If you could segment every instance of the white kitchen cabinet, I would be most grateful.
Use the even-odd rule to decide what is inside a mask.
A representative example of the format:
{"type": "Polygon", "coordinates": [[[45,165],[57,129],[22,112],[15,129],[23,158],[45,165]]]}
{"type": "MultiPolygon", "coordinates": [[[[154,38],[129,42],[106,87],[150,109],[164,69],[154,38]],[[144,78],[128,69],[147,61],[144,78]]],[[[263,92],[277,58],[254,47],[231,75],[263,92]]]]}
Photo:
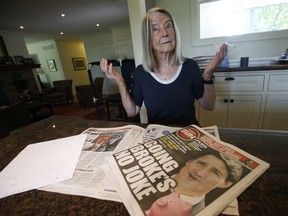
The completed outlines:
{"type": "Polygon", "coordinates": [[[216,125],[220,127],[241,128],[258,128],[260,113],[262,95],[228,95],[224,96],[220,95],[216,97],[216,109],[213,111],[206,111],[202,109],[200,112],[200,122],[201,126],[216,125]]]}
{"type": "Polygon", "coordinates": [[[249,128],[273,130],[288,130],[288,69],[283,70],[263,70],[231,72],[215,72],[216,79],[215,83],[216,95],[216,107],[214,111],[205,111],[198,105],[196,108],[197,116],[201,126],[207,126],[216,125],[220,127],[245,128],[249,128]]]}
{"type": "Polygon", "coordinates": [[[263,125],[262,129],[281,130],[288,130],[288,109],[287,111],[288,105],[288,95],[272,94],[271,94],[267,96],[263,125]]]}
{"type": "Polygon", "coordinates": [[[269,81],[267,95],[263,120],[263,129],[280,130],[288,130],[288,74],[270,74],[269,77],[269,81]]]}
{"type": "Polygon", "coordinates": [[[216,73],[216,79],[215,83],[216,93],[216,103],[214,111],[207,111],[200,108],[199,111],[199,121],[201,126],[207,126],[216,125],[219,127],[242,128],[259,128],[259,123],[262,99],[262,92],[264,87],[265,75],[261,74],[257,75],[235,73],[231,72],[232,73],[216,73]]]}

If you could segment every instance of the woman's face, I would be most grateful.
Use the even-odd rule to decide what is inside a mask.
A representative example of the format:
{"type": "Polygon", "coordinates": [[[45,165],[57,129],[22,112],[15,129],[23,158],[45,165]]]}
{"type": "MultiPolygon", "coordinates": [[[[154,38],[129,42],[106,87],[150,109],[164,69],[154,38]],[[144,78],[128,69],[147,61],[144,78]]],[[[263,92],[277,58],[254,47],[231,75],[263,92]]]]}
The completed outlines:
{"type": "Polygon", "coordinates": [[[151,22],[151,26],[152,32],[151,34],[152,48],[155,53],[167,53],[172,52],[175,48],[176,44],[175,37],[175,33],[173,23],[171,19],[165,15],[161,13],[156,13],[152,15],[151,22]]]}

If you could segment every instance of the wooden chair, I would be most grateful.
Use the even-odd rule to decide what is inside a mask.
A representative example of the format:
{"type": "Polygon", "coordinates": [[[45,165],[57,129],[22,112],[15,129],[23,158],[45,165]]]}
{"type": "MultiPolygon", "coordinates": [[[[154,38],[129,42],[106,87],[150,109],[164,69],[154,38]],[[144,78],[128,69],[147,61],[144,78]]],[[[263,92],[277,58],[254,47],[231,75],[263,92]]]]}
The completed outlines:
{"type": "Polygon", "coordinates": [[[72,102],[73,102],[72,84],[72,79],[67,79],[69,80],[58,80],[53,82],[53,85],[56,90],[64,92],[66,101],[67,103],[72,102]]]}
{"type": "Polygon", "coordinates": [[[75,88],[79,105],[81,109],[84,109],[90,106],[94,105],[93,96],[90,85],[82,85],[78,86],[75,86],[75,88]]]}
{"type": "Polygon", "coordinates": [[[97,102],[98,106],[99,105],[103,103],[103,88],[104,78],[102,77],[98,77],[94,79],[94,81],[93,85],[87,85],[75,86],[75,88],[77,95],[78,101],[81,108],[85,108],[88,106],[90,106],[97,102]]]}
{"type": "Polygon", "coordinates": [[[96,77],[94,80],[93,84],[91,84],[91,88],[93,91],[93,99],[95,104],[96,112],[96,117],[97,119],[101,119],[102,118],[101,113],[103,109],[102,108],[104,104],[103,91],[103,89],[104,77],[96,77]]]}
{"type": "MultiPolygon", "coordinates": [[[[105,98],[107,113],[108,120],[121,121],[141,122],[140,121],[140,117],[138,114],[136,117],[130,118],[127,117],[127,114],[122,104],[121,97],[119,93],[118,94],[114,94],[109,96],[105,98]],[[118,113],[117,114],[113,116],[112,112],[116,110],[111,108],[115,106],[118,111],[118,113]]],[[[132,96],[133,75],[133,73],[135,69],[135,63],[134,59],[126,59],[122,60],[121,70],[122,76],[128,89],[129,94],[132,96]]]]}
{"type": "Polygon", "coordinates": [[[72,84],[72,80],[58,80],[53,82],[53,86],[52,88],[42,89],[42,100],[49,102],[52,104],[56,104],[67,103],[73,102],[72,84]]]}

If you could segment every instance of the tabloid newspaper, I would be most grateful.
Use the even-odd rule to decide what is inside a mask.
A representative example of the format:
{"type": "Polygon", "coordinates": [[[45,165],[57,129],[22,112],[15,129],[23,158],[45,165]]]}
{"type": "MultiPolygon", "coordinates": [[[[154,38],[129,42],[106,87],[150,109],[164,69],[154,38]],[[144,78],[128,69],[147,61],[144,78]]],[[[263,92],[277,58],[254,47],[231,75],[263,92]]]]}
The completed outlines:
{"type": "Polygon", "coordinates": [[[172,215],[183,216],[200,215],[198,216],[217,215],[230,203],[234,200],[268,168],[269,164],[240,149],[213,136],[197,126],[191,125],[161,137],[113,154],[109,159],[109,164],[114,177],[114,183],[118,193],[129,213],[133,216],[165,216],[171,216],[172,215]]]}
{"type": "Polygon", "coordinates": [[[106,200],[121,202],[121,200],[115,190],[112,186],[103,169],[102,170],[102,165],[106,163],[106,158],[112,155],[114,153],[129,148],[138,143],[138,140],[142,135],[145,129],[141,127],[133,125],[127,125],[127,126],[108,128],[89,128],[81,133],[87,135],[79,160],[72,178],[58,183],[39,188],[37,189],[53,192],[84,196],[106,200]]]}

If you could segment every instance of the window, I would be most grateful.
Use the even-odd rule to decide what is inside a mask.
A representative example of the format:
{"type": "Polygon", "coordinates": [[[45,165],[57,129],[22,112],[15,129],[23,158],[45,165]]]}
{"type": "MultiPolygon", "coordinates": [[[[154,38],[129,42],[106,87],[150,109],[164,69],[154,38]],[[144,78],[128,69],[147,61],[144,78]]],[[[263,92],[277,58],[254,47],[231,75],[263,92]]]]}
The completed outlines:
{"type": "Polygon", "coordinates": [[[284,37],[283,32],[287,32],[285,34],[287,37],[288,27],[288,0],[197,0],[198,4],[197,6],[198,24],[198,40],[213,39],[221,37],[243,36],[247,39],[252,38],[248,35],[254,35],[254,39],[262,39],[258,37],[260,32],[263,37],[264,36],[271,38],[276,37],[284,37]]]}

